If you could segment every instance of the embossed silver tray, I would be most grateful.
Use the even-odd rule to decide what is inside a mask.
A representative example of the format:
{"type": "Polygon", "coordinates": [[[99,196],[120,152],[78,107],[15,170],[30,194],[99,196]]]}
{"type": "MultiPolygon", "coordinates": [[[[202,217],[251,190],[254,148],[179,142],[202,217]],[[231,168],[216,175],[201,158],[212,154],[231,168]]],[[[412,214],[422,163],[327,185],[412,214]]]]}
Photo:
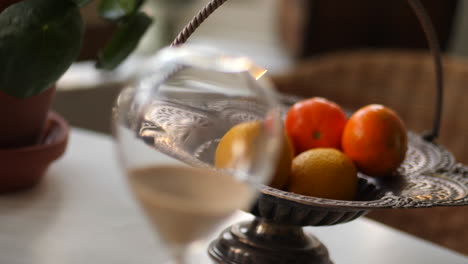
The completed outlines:
{"type": "MultiPolygon", "coordinates": [[[[408,132],[408,150],[404,161],[398,170],[396,176],[378,179],[359,173],[358,196],[352,201],[325,199],[300,195],[265,186],[261,187],[262,195],[256,205],[250,211],[257,216],[286,224],[305,225],[329,225],[354,219],[349,215],[339,218],[334,215],[335,220],[318,219],[311,221],[307,221],[307,215],[294,217],[294,209],[290,211],[285,217],[281,217],[281,207],[275,206],[279,200],[290,203],[288,205],[303,210],[315,207],[319,210],[323,209],[346,212],[356,212],[374,209],[407,208],[459,205],[465,205],[468,201],[468,190],[467,167],[461,164],[457,164],[451,153],[441,146],[426,139],[417,133],[408,132]]],[[[213,162],[214,152],[220,139],[228,129],[238,123],[260,119],[261,115],[260,106],[249,98],[241,98],[229,100],[205,97],[204,108],[197,111],[181,103],[155,100],[147,109],[137,129],[140,137],[146,142],[157,149],[189,164],[196,166],[210,166],[213,162]],[[217,135],[217,138],[203,138],[200,134],[207,130],[211,131],[211,136],[217,135]],[[171,134],[172,141],[165,140],[167,134],[171,134]],[[164,127],[164,135],[159,134],[159,128],[164,127]],[[197,138],[198,141],[192,141],[191,138],[197,138]]],[[[286,113],[290,106],[301,97],[283,97],[283,113],[286,113]]]]}

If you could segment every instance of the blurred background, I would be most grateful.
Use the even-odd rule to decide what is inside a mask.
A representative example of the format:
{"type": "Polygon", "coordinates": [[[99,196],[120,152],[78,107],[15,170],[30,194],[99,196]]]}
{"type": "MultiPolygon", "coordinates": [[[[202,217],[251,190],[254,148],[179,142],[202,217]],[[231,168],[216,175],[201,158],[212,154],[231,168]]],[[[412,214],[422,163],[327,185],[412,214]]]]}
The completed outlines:
{"type": "MultiPolygon", "coordinates": [[[[405,0],[376,1],[372,0],[230,0],[211,16],[190,39],[190,43],[213,46],[229,53],[249,56],[260,65],[269,70],[269,74],[280,91],[308,97],[323,96],[351,110],[372,103],[381,103],[390,106],[398,112],[411,130],[422,132],[431,128],[435,85],[433,69],[425,37],[416,19],[405,0]]],[[[74,64],[58,83],[58,91],[53,108],[67,118],[72,125],[109,134],[111,111],[115,98],[122,87],[131,80],[140,62],[161,48],[167,46],[188,21],[206,4],[207,0],[148,0],[143,9],[156,18],[156,22],[142,40],[137,51],[114,72],[96,71],[93,61],[99,50],[106,44],[115,28],[97,16],[97,0],[82,10],[87,27],[83,49],[78,62],[74,64]]],[[[453,152],[459,162],[468,163],[468,103],[468,2],[459,0],[421,0],[433,21],[443,51],[446,77],[446,88],[444,102],[444,112],[439,142],[453,152]]],[[[468,255],[468,207],[406,210],[378,211],[367,214],[373,219],[468,255]]]]}

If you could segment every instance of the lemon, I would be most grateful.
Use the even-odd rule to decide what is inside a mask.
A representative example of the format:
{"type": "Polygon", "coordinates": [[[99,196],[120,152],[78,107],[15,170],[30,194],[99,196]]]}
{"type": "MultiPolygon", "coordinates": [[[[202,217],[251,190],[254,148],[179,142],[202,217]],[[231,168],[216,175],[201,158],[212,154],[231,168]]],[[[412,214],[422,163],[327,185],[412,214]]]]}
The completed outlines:
{"type": "MultiPolygon", "coordinates": [[[[261,123],[258,121],[254,121],[250,122],[241,123],[231,128],[221,139],[217,147],[215,155],[215,166],[219,168],[230,168],[235,167],[235,163],[236,153],[240,153],[243,155],[252,155],[252,149],[255,138],[259,136],[261,129],[261,123]]],[[[276,166],[272,180],[269,185],[269,186],[280,189],[284,188],[288,182],[293,157],[293,153],[292,145],[288,137],[285,132],[283,139],[280,156],[276,166]]]]}
{"type": "Polygon", "coordinates": [[[317,148],[306,151],[295,157],[292,164],[291,175],[288,188],[289,191],[299,194],[323,198],[342,200],[351,200],[355,198],[357,186],[357,170],[353,162],[343,153],[337,149],[327,148],[317,148]]]}

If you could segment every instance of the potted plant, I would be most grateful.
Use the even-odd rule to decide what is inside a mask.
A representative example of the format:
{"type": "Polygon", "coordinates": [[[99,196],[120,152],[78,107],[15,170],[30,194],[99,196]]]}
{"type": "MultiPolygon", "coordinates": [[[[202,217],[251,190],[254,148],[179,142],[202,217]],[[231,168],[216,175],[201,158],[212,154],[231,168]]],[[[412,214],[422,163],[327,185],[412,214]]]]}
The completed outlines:
{"type": "MultiPolygon", "coordinates": [[[[80,52],[84,29],[83,22],[79,9],[92,0],[0,0],[0,192],[14,191],[32,186],[39,181],[50,163],[62,155],[66,148],[68,129],[66,122],[58,115],[49,110],[55,91],[55,83],[74,61],[80,52]]],[[[151,19],[139,10],[144,0],[102,0],[99,6],[101,16],[118,24],[118,28],[108,44],[99,55],[97,67],[105,69],[113,69],[133,51],[139,40],[151,23],[151,19]]]]}

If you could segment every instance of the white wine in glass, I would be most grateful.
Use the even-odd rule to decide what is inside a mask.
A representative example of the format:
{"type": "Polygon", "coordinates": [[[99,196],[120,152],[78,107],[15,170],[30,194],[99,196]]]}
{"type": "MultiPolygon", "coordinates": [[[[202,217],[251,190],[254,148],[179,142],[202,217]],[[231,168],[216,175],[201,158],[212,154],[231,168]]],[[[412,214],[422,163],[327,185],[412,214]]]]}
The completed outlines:
{"type": "Polygon", "coordinates": [[[158,236],[172,254],[171,263],[186,263],[190,258],[186,253],[192,244],[207,238],[217,227],[238,210],[248,210],[255,200],[258,185],[268,183],[278,156],[278,151],[283,134],[280,115],[280,107],[273,89],[267,79],[258,79],[265,71],[246,58],[229,56],[212,50],[184,46],[164,49],[151,59],[147,70],[119,95],[114,112],[114,128],[120,159],[133,192],[158,236]],[[215,152],[220,139],[233,127],[244,122],[258,122],[259,130],[253,142],[241,137],[230,144],[232,164],[229,168],[216,168],[215,163],[215,152]]]}

